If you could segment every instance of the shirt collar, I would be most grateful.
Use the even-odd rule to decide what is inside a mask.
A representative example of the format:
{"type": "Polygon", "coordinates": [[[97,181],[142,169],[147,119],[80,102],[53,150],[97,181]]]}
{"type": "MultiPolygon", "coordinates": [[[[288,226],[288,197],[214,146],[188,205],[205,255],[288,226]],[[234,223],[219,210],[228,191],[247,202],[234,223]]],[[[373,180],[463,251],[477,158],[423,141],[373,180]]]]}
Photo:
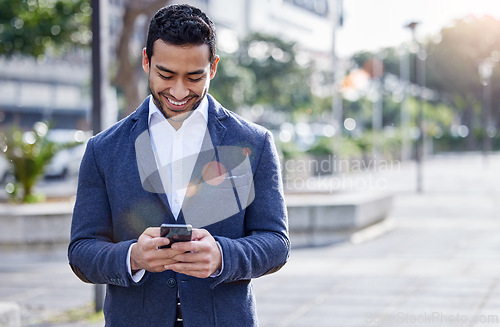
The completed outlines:
{"type": "MultiPolygon", "coordinates": [[[[198,106],[188,118],[184,121],[183,126],[187,122],[193,120],[195,116],[200,116],[204,118],[205,123],[208,123],[208,100],[206,94],[198,106]]],[[[152,95],[149,95],[149,106],[148,125],[151,126],[151,119],[154,114],[157,118],[159,114],[160,119],[166,119],[159,109],[155,104],[153,100],[152,95]]]]}

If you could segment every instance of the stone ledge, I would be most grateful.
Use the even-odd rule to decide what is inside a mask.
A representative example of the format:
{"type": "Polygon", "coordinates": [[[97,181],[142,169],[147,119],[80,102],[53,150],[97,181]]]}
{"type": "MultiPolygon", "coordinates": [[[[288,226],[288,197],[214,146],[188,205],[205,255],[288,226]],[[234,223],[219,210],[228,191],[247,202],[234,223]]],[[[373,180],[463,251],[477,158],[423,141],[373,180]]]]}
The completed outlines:
{"type": "MultiPolygon", "coordinates": [[[[348,240],[352,234],[365,228],[381,222],[387,218],[392,206],[392,195],[380,193],[348,193],[322,194],[309,193],[305,194],[286,194],[290,234],[292,245],[296,247],[325,245],[348,240]]],[[[70,236],[71,220],[74,203],[72,201],[51,203],[18,205],[12,204],[0,204],[0,245],[44,245],[68,243],[70,236]]]]}
{"type": "Polygon", "coordinates": [[[0,244],[7,245],[53,244],[69,242],[72,212],[74,203],[70,201],[65,202],[53,202],[33,204],[0,204],[0,244]]]}
{"type": "Polygon", "coordinates": [[[292,246],[319,246],[349,240],[352,234],[370,226],[385,221],[392,207],[392,195],[379,193],[368,193],[320,194],[308,193],[306,194],[288,194],[286,198],[288,210],[290,235],[292,246]]]}
{"type": "Polygon", "coordinates": [[[21,327],[21,319],[20,308],[18,304],[13,302],[0,302],[0,327],[21,327]]]}

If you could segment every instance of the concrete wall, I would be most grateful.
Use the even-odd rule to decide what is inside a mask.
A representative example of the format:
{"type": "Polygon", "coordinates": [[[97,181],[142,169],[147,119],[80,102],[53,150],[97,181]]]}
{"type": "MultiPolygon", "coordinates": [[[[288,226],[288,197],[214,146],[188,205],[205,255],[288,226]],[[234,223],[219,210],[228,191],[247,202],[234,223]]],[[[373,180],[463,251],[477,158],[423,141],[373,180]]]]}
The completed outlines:
{"type": "Polygon", "coordinates": [[[48,202],[50,203],[30,204],[25,204],[21,205],[13,204],[0,204],[0,244],[16,245],[45,244],[51,244],[68,242],[70,235],[71,218],[74,203],[70,202],[48,202]]]}
{"type": "Polygon", "coordinates": [[[287,195],[287,200],[289,219],[289,224],[292,246],[318,246],[347,240],[353,233],[383,221],[387,218],[392,206],[392,196],[388,194],[374,193],[355,193],[351,194],[299,194],[287,195]]]}
{"type": "MultiPolygon", "coordinates": [[[[386,219],[392,206],[392,196],[387,194],[375,193],[331,194],[287,194],[286,198],[288,209],[290,234],[293,246],[315,246],[335,243],[349,238],[352,233],[380,222],[386,219]]],[[[0,204],[0,245],[31,245],[65,243],[69,242],[73,202],[51,203],[18,205],[8,204],[0,204]]]]}

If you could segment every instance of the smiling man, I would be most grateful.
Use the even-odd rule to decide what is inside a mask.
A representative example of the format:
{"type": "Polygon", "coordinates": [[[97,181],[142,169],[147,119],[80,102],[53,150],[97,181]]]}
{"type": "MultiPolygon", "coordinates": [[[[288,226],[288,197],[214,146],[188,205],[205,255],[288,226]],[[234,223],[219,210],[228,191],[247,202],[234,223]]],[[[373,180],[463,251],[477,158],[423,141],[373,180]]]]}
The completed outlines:
{"type": "Polygon", "coordinates": [[[200,103],[207,93],[209,87],[210,81],[215,75],[219,58],[215,57],[211,63],[206,59],[210,57],[209,48],[206,44],[198,45],[174,45],[159,39],[153,43],[153,52],[157,54],[151,57],[146,49],[143,50],[143,67],[149,78],[149,84],[154,103],[167,119],[183,113],[186,114],[198,107],[200,103]]]}
{"type": "Polygon", "coordinates": [[[71,268],[85,282],[107,284],[107,292],[104,308],[106,326],[257,326],[258,322],[251,280],[276,271],[286,262],[290,250],[286,210],[277,155],[271,133],[258,125],[248,122],[220,105],[208,92],[211,79],[215,77],[219,58],[216,54],[215,29],[210,19],[200,10],[188,5],[172,5],[158,10],[151,22],[141,64],[148,77],[151,94],[135,112],[89,141],[81,165],[68,254],[71,268]],[[191,241],[170,243],[170,238],[159,236],[162,223],[193,226],[191,241]]]}

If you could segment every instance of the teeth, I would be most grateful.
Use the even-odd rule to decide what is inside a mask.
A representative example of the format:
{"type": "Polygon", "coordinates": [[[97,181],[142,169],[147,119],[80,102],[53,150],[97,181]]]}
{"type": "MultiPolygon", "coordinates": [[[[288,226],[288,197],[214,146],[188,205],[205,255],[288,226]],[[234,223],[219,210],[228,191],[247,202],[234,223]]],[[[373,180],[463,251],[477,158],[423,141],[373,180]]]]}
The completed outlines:
{"type": "Polygon", "coordinates": [[[173,104],[179,106],[186,104],[189,101],[187,100],[181,102],[178,102],[174,101],[169,98],[167,98],[168,101],[173,104]]]}

